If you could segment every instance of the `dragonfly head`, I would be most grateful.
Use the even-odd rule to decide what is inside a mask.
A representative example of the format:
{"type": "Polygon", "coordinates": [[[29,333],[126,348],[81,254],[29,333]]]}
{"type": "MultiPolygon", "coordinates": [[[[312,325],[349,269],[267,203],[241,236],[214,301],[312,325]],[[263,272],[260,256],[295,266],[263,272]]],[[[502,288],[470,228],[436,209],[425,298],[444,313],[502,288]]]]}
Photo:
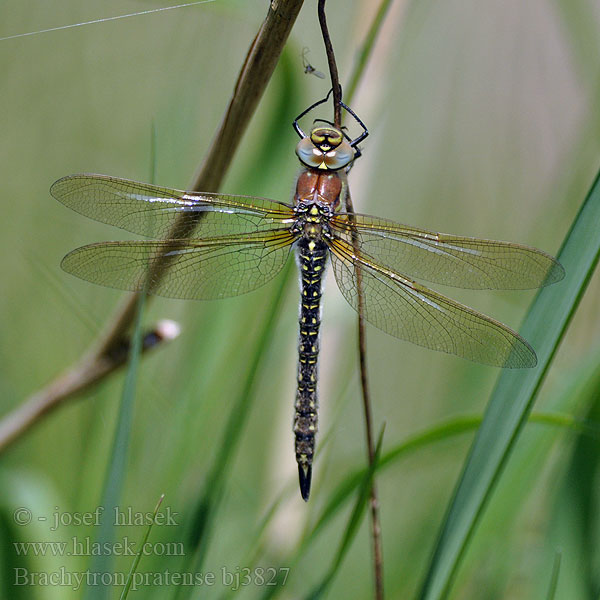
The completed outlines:
{"type": "Polygon", "coordinates": [[[311,131],[310,136],[301,139],[296,148],[296,153],[301,162],[307,167],[325,170],[338,170],[347,166],[353,161],[355,153],[349,142],[345,139],[341,130],[335,127],[329,126],[315,126],[311,131]]]}

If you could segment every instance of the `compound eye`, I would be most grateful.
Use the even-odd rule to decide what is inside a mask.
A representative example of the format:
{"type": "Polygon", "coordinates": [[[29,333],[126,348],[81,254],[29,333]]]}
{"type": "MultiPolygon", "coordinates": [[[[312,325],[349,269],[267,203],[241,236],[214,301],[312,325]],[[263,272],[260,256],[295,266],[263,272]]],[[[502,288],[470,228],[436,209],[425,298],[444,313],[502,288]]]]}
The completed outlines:
{"type": "Polygon", "coordinates": [[[331,133],[329,136],[329,141],[332,147],[336,147],[340,145],[343,139],[341,135],[336,132],[337,133],[331,133]]]}
{"type": "Polygon", "coordinates": [[[341,169],[351,163],[354,158],[354,150],[347,141],[343,140],[333,151],[327,153],[325,161],[328,169],[333,170],[341,169]]]}
{"type": "Polygon", "coordinates": [[[301,162],[308,167],[318,168],[323,162],[324,157],[322,152],[317,148],[309,138],[303,138],[298,143],[296,147],[296,153],[301,162]]]}

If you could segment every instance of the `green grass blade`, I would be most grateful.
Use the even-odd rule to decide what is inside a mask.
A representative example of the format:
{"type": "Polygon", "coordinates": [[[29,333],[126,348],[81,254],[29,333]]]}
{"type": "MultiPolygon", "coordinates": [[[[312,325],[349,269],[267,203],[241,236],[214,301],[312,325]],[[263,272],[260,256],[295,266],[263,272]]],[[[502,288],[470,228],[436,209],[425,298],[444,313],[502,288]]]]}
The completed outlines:
{"type": "Polygon", "coordinates": [[[592,87],[596,85],[597,59],[600,48],[596,31],[596,20],[592,4],[579,0],[558,0],[554,5],[560,22],[567,37],[570,53],[581,84],[592,87]]]}
{"type": "Polygon", "coordinates": [[[125,600],[128,595],[143,552],[145,545],[148,540],[150,533],[155,522],[155,519],[161,504],[164,498],[164,493],[159,499],[154,510],[151,523],[147,526],[146,532],[139,547],[139,550],[132,564],[124,587],[119,600],[125,600]]]}
{"type": "Polygon", "coordinates": [[[10,598],[14,600],[26,600],[30,595],[30,591],[27,586],[14,585],[17,573],[22,572],[18,569],[31,571],[36,567],[30,563],[28,556],[17,556],[13,549],[21,542],[15,521],[13,512],[2,507],[0,509],[0,598],[10,598]]]}
{"type": "MultiPolygon", "coordinates": [[[[377,471],[395,463],[402,457],[416,450],[426,447],[438,441],[445,440],[454,436],[475,430],[481,424],[481,417],[477,416],[454,418],[414,435],[394,447],[381,456],[378,462],[377,471]]],[[[336,515],[364,479],[367,467],[353,472],[341,482],[331,495],[322,512],[320,517],[309,534],[303,541],[303,547],[307,546],[336,515]]]]}
{"type": "Polygon", "coordinates": [[[194,550],[186,561],[186,570],[193,567],[197,571],[201,570],[215,521],[215,514],[222,498],[229,478],[230,466],[253,403],[252,399],[258,371],[263,357],[269,348],[278,318],[284,294],[290,279],[293,265],[292,261],[288,261],[278,290],[274,296],[271,305],[266,312],[266,318],[250,364],[247,371],[244,384],[239,396],[232,406],[229,419],[215,460],[204,485],[204,491],[194,509],[194,515],[186,546],[194,550]]]}
{"type": "MultiPolygon", "coordinates": [[[[200,496],[192,510],[192,522],[187,533],[188,542],[185,547],[190,549],[184,561],[183,570],[201,570],[216,521],[216,514],[229,480],[231,464],[236,452],[239,440],[244,430],[253,404],[255,385],[258,379],[264,356],[272,346],[272,341],[285,293],[295,272],[295,266],[290,258],[279,277],[280,285],[274,293],[270,306],[266,308],[262,328],[250,358],[243,385],[237,398],[232,401],[229,417],[213,463],[210,468],[200,496]]],[[[278,135],[280,124],[285,118],[289,106],[293,99],[300,91],[298,76],[294,74],[292,55],[288,52],[284,52],[275,82],[281,87],[271,119],[264,129],[260,147],[256,147],[256,157],[242,178],[246,188],[252,191],[269,173],[281,168],[278,157],[283,155],[283,145],[278,153],[275,144],[283,143],[285,139],[278,135]],[[257,164],[261,165],[260,169],[255,168],[257,164]]],[[[175,594],[178,599],[189,596],[194,589],[180,586],[175,594]]]]}
{"type": "MultiPolygon", "coordinates": [[[[377,466],[377,472],[394,465],[402,458],[417,450],[426,448],[439,441],[444,441],[456,436],[475,431],[482,422],[482,416],[469,416],[455,417],[416,434],[392,448],[382,455],[377,466]]],[[[326,526],[338,513],[354,492],[365,476],[366,467],[352,473],[341,482],[331,495],[317,522],[303,541],[303,546],[310,544],[326,526]]],[[[593,422],[581,421],[570,415],[559,413],[532,413],[528,422],[570,429],[594,440],[600,440],[600,426],[593,422]]]]}
{"type": "MultiPolygon", "coordinates": [[[[288,496],[289,489],[283,489],[267,509],[264,515],[252,533],[250,537],[252,544],[249,548],[245,559],[241,560],[239,564],[243,564],[253,571],[259,565],[259,561],[265,550],[265,533],[284,501],[288,496]]],[[[226,600],[237,595],[237,591],[230,586],[220,597],[220,600],[226,600]]],[[[274,584],[280,585],[280,574],[279,571],[269,587],[276,587],[274,584]]],[[[294,492],[296,493],[297,484],[294,481],[294,492]]]]}
{"type": "MultiPolygon", "coordinates": [[[[482,424],[483,416],[466,415],[449,419],[440,424],[428,428],[410,437],[380,456],[375,469],[377,473],[385,468],[395,465],[403,458],[409,456],[416,451],[427,448],[439,441],[444,441],[463,434],[475,431],[482,424]]],[[[368,466],[355,471],[346,477],[332,493],[317,521],[303,540],[291,562],[292,571],[309,547],[339,513],[368,475],[368,466]]],[[[553,426],[557,428],[568,429],[597,441],[600,440],[600,423],[582,421],[570,415],[562,413],[532,413],[529,418],[529,423],[553,426]]],[[[260,597],[265,600],[275,597],[284,589],[271,587],[260,597]]]]}
{"type": "Polygon", "coordinates": [[[334,578],[339,569],[352,541],[356,535],[359,526],[367,507],[372,483],[380,459],[383,438],[384,428],[382,428],[376,446],[374,458],[361,482],[359,493],[342,539],[340,545],[330,568],[321,581],[307,596],[307,600],[315,600],[323,596],[333,581],[334,578]]]}
{"type": "MultiPolygon", "coordinates": [[[[127,473],[127,461],[131,428],[132,428],[135,393],[142,342],[142,317],[146,294],[142,293],[139,298],[137,313],[134,330],[132,334],[129,361],[121,399],[117,425],[110,461],[103,490],[102,503],[104,510],[101,521],[98,527],[96,541],[101,545],[110,545],[114,540],[115,529],[110,517],[114,514],[115,507],[118,507],[127,473]]],[[[93,572],[111,572],[114,562],[114,556],[110,553],[92,556],[89,569],[93,572]]],[[[84,596],[85,600],[104,600],[110,597],[110,586],[96,585],[87,587],[84,596]]]]}
{"type": "MultiPolygon", "coordinates": [[[[575,563],[577,567],[577,585],[581,588],[579,597],[596,598],[600,589],[597,570],[597,474],[600,463],[600,445],[585,431],[581,431],[575,440],[569,461],[565,464],[562,482],[550,520],[552,524],[548,545],[561,547],[565,556],[565,578],[573,577],[573,568],[568,568],[575,563]],[[568,529],[569,534],[565,541],[555,534],[562,529],[568,529]]],[[[600,366],[596,366],[583,395],[586,408],[584,423],[589,427],[600,420],[600,400],[598,393],[600,382],[600,366]]],[[[568,579],[562,582],[560,587],[563,592],[572,587],[568,579]]],[[[575,593],[570,592],[573,597],[577,597],[575,593]]]]}
{"type": "Polygon", "coordinates": [[[368,32],[366,37],[357,53],[357,58],[348,83],[345,90],[345,99],[346,103],[351,105],[359,83],[366,68],[369,59],[372,53],[375,42],[381,30],[386,15],[391,5],[391,0],[382,0],[378,10],[368,32]]]}
{"type": "Polygon", "coordinates": [[[547,600],[554,600],[555,597],[560,569],[561,557],[561,552],[556,552],[552,570],[551,579],[547,596],[547,600]]]}
{"type": "Polygon", "coordinates": [[[427,599],[441,598],[447,595],[461,559],[485,505],[530,412],[536,395],[561,340],[582,296],[597,262],[600,250],[600,179],[597,177],[568,233],[558,257],[567,272],[564,281],[540,291],[527,314],[521,332],[538,352],[538,366],[533,370],[506,370],[502,372],[487,408],[484,418],[468,457],[445,519],[420,596],[427,599]]]}
{"type": "MultiPolygon", "coordinates": [[[[96,543],[110,545],[114,540],[114,526],[110,518],[119,504],[126,477],[129,443],[133,420],[133,413],[137,380],[143,341],[142,320],[146,299],[147,283],[139,295],[136,316],[132,333],[128,364],[119,411],[117,424],[108,471],[103,489],[102,504],[104,512],[98,528],[96,543]]],[[[97,572],[111,572],[115,559],[110,553],[91,556],[90,571],[97,572]]],[[[99,585],[86,588],[84,596],[85,600],[104,600],[110,597],[110,587],[99,585]]],[[[153,122],[151,127],[150,172],[151,180],[154,181],[156,169],[156,130],[153,122]]]]}

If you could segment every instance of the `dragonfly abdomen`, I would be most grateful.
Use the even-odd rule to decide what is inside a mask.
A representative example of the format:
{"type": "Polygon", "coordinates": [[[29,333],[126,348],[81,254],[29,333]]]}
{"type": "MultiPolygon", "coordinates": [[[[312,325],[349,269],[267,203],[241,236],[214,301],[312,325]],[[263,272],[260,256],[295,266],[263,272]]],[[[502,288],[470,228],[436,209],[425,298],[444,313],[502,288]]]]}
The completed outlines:
{"type": "Polygon", "coordinates": [[[319,348],[319,332],[321,316],[320,304],[322,292],[322,279],[326,264],[328,249],[324,242],[320,240],[303,237],[298,241],[298,262],[301,278],[301,289],[298,382],[295,410],[294,426],[296,459],[298,464],[301,495],[306,502],[309,498],[315,441],[318,425],[317,367],[319,348]]]}

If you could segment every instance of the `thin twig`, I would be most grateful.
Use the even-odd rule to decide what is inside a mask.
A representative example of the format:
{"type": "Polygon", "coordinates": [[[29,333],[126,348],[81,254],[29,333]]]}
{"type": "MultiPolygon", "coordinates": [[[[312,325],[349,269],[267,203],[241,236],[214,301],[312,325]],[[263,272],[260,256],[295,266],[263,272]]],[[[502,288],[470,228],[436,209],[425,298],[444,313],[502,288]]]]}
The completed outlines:
{"type": "Polygon", "coordinates": [[[342,92],[339,80],[337,65],[332,44],[327,27],[325,11],[325,4],[326,0],[319,0],[318,7],[318,16],[327,57],[333,93],[332,94],[334,118],[334,123],[336,127],[341,127],[341,110],[342,92]]]}
{"type": "MultiPolygon", "coordinates": [[[[368,382],[366,355],[366,330],[364,312],[364,296],[362,282],[362,274],[359,268],[355,268],[358,296],[358,343],[360,374],[367,449],[368,454],[369,466],[372,466],[376,455],[373,432],[372,419],[372,407],[368,382]]],[[[384,596],[383,579],[383,553],[378,499],[375,476],[373,478],[370,493],[371,532],[375,591],[375,599],[383,600],[384,596]]],[[[346,212],[353,216],[354,211],[349,190],[347,190],[345,200],[346,212]]],[[[358,238],[353,230],[352,235],[353,248],[355,253],[359,253],[358,238]]]]}
{"type": "MultiPolygon", "coordinates": [[[[244,132],[274,70],[285,43],[302,5],[304,0],[282,0],[270,3],[267,16],[251,45],[241,70],[230,102],[204,161],[189,188],[196,191],[217,191],[232,160],[244,132]]],[[[86,356],[42,390],[35,393],[0,422],[0,452],[26,432],[46,414],[69,398],[95,384],[124,363],[114,359],[115,353],[122,344],[133,321],[138,297],[137,293],[129,296],[108,323],[104,331],[86,356]]],[[[149,280],[155,282],[163,276],[168,266],[167,261],[155,261],[149,280]]],[[[180,225],[177,234],[182,237],[180,225]]]]}
{"type": "MultiPolygon", "coordinates": [[[[368,381],[366,358],[366,333],[364,313],[364,295],[362,283],[362,274],[359,268],[355,267],[358,298],[358,345],[362,394],[368,459],[371,469],[376,458],[376,453],[372,425],[372,411],[368,381]]],[[[370,489],[371,529],[375,594],[376,600],[383,600],[384,596],[383,579],[383,557],[379,506],[375,478],[373,478],[370,489]]],[[[334,122],[337,128],[341,126],[341,87],[339,83],[338,72],[333,48],[326,23],[325,8],[325,0],[319,0],[318,9],[319,20],[327,56],[332,84],[334,108],[334,122]]],[[[349,190],[346,185],[345,204],[346,211],[350,216],[350,222],[354,221],[353,215],[354,211],[349,190]]],[[[359,242],[355,232],[352,231],[352,240],[355,256],[360,254],[359,242]]]]}

